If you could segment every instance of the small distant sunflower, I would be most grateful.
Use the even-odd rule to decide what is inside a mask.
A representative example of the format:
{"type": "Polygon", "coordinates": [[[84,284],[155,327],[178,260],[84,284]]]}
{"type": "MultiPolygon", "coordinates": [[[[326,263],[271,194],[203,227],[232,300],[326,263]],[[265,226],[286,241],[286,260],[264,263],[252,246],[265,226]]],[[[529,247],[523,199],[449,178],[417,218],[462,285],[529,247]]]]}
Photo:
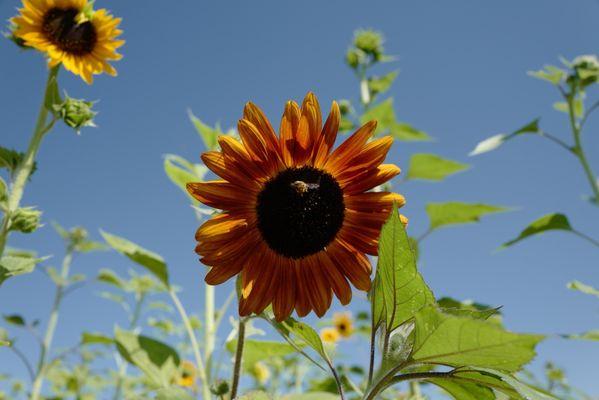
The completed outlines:
{"type": "Polygon", "coordinates": [[[262,385],[263,385],[269,380],[270,376],[270,371],[269,369],[264,363],[260,362],[256,362],[253,366],[251,372],[251,373],[258,382],[262,385]]]}
{"type": "Polygon", "coordinates": [[[309,92],[300,107],[292,100],[286,104],[278,137],[262,111],[252,103],[247,104],[238,126],[241,142],[229,136],[222,136],[218,139],[222,151],[210,151],[202,155],[202,161],[223,180],[187,184],[188,192],[202,203],[224,211],[203,224],[196,233],[196,251],[204,264],[212,267],[205,279],[210,285],[217,285],[240,273],[242,287],[238,312],[243,316],[261,312],[271,303],[277,320],[285,320],[295,309],[301,318],[313,310],[320,318],[330,306],[333,292],[344,306],[350,302],[352,293],[348,280],[359,290],[369,291],[371,267],[367,254],[376,255],[380,230],[395,203],[401,207],[405,202],[404,197],[396,193],[368,191],[400,174],[400,169],[392,164],[382,164],[392,143],[392,138],[384,137],[368,142],[376,129],[376,121],[368,122],[333,151],[340,120],[339,107],[334,101],[330,113],[323,127],[320,107],[316,97],[309,92]]]}
{"type": "Polygon", "coordinates": [[[352,334],[354,329],[353,326],[353,321],[351,313],[346,312],[344,313],[335,313],[333,316],[333,324],[335,328],[339,333],[343,337],[350,337],[352,334]]]}
{"type": "Polygon", "coordinates": [[[320,336],[323,342],[328,343],[335,343],[339,340],[340,336],[339,332],[334,328],[330,327],[326,327],[328,328],[323,328],[320,332],[320,336]]]}
{"type": "Polygon", "coordinates": [[[177,382],[177,385],[187,388],[191,388],[195,387],[197,376],[195,365],[189,361],[184,361],[181,363],[179,375],[177,382]]]}
{"type": "Polygon", "coordinates": [[[122,19],[113,17],[104,9],[93,11],[88,0],[23,0],[23,5],[18,16],[12,18],[11,22],[15,25],[14,36],[24,41],[24,45],[32,47],[47,54],[50,68],[60,64],[73,73],[80,76],[90,85],[93,81],[93,74],[99,74],[105,72],[110,75],[116,75],[116,70],[107,61],[112,60],[118,60],[123,57],[115,51],[125,42],[116,38],[123,32],[117,28],[122,19]]]}

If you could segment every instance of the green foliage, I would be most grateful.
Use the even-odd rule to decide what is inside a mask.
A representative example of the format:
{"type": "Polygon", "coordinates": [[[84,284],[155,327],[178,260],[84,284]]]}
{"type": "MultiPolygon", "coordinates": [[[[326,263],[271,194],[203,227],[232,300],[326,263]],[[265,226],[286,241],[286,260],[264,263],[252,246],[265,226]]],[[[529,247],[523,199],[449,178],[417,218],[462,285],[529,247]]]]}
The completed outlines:
{"type": "Polygon", "coordinates": [[[191,200],[195,203],[198,202],[186,191],[186,183],[193,182],[203,181],[208,170],[205,166],[198,164],[194,164],[179,156],[172,154],[167,154],[164,159],[164,169],[167,175],[172,182],[188,195],[191,200]]]}
{"type": "Polygon", "coordinates": [[[427,203],[426,210],[430,220],[430,231],[438,228],[450,225],[463,224],[478,222],[482,216],[494,213],[507,211],[507,207],[496,206],[485,204],[475,203],[477,204],[458,202],[448,202],[444,203],[427,203]]]}
{"type": "MultiPolygon", "coordinates": [[[[296,320],[293,318],[289,318],[286,320],[279,323],[271,319],[269,321],[277,330],[296,350],[300,350],[305,345],[311,348],[317,353],[331,366],[331,361],[320,337],[316,331],[307,324],[296,320]]],[[[315,362],[319,367],[319,364],[315,362]]]]}
{"type": "Polygon", "coordinates": [[[136,366],[143,372],[153,386],[166,388],[170,386],[173,379],[176,376],[180,362],[179,356],[173,348],[163,343],[149,337],[122,330],[118,326],[115,330],[115,335],[114,339],[118,350],[121,356],[128,362],[136,366]]]}
{"type": "Polygon", "coordinates": [[[540,335],[518,334],[507,331],[494,323],[478,319],[448,315],[441,312],[434,306],[428,306],[417,313],[415,317],[415,338],[412,357],[415,362],[427,364],[438,364],[456,367],[467,366],[471,367],[494,368],[509,372],[516,372],[533,359],[535,355],[534,347],[544,338],[540,335]]]}
{"type": "Polygon", "coordinates": [[[409,141],[427,141],[431,139],[425,132],[418,130],[408,124],[398,122],[395,113],[393,106],[393,98],[389,98],[368,109],[360,118],[360,122],[363,124],[373,120],[377,120],[377,129],[375,133],[377,135],[390,135],[398,140],[409,141]]]}
{"type": "Polygon", "coordinates": [[[96,344],[107,345],[114,345],[114,339],[101,333],[97,333],[83,332],[81,336],[81,344],[88,345],[96,344]]]}
{"type": "MultiPolygon", "coordinates": [[[[0,169],[4,168],[8,170],[12,175],[22,162],[25,156],[25,153],[20,152],[0,146],[0,169]]],[[[36,171],[37,167],[37,163],[34,163],[33,167],[31,171],[30,176],[36,171]]]]}
{"type": "Polygon", "coordinates": [[[421,153],[411,155],[408,172],[406,179],[418,179],[434,181],[442,181],[447,177],[454,174],[468,169],[470,165],[443,158],[435,154],[421,153]]]}
{"type": "Polygon", "coordinates": [[[24,318],[20,315],[16,314],[11,314],[13,315],[7,315],[3,316],[3,319],[8,323],[13,325],[22,327],[26,326],[26,323],[24,318]]]}
{"type": "Polygon", "coordinates": [[[80,130],[85,127],[95,127],[94,118],[98,113],[92,109],[94,102],[87,101],[83,99],[70,98],[67,94],[63,102],[56,103],[56,101],[60,101],[60,97],[54,101],[53,110],[58,118],[62,119],[65,124],[75,130],[79,134],[80,130]]]}
{"type": "Polygon", "coordinates": [[[474,150],[470,152],[470,156],[478,155],[484,153],[494,150],[501,146],[505,142],[519,136],[526,134],[538,134],[542,133],[542,132],[539,126],[539,120],[538,118],[523,126],[510,134],[500,134],[492,136],[477,144],[474,150]]]}
{"type": "Polygon", "coordinates": [[[9,230],[13,231],[17,231],[23,233],[31,233],[38,229],[40,223],[42,212],[38,210],[33,207],[25,207],[17,209],[13,212],[11,216],[11,220],[9,230]]]}
{"type": "Polygon", "coordinates": [[[166,263],[163,258],[159,255],[143,248],[140,246],[124,238],[101,231],[101,233],[108,245],[118,252],[126,256],[139,265],[145,268],[150,272],[161,282],[167,287],[169,287],[168,269],[166,263]]]}
{"type": "Polygon", "coordinates": [[[583,283],[579,281],[573,281],[568,283],[567,287],[570,289],[575,290],[581,292],[585,294],[591,295],[599,298],[599,290],[589,285],[583,283]]]}
{"type": "Polygon", "coordinates": [[[35,258],[30,256],[12,255],[4,255],[0,260],[0,287],[4,281],[13,276],[31,273],[37,264],[45,260],[47,258],[35,258]]]}
{"type": "MultiPolygon", "coordinates": [[[[250,339],[244,341],[243,362],[243,368],[246,370],[250,370],[257,362],[276,357],[281,357],[296,353],[296,349],[294,347],[287,343],[272,341],[268,341],[248,340],[250,339]]],[[[226,343],[226,349],[232,354],[234,354],[237,346],[237,340],[235,339],[226,343]]]]}
{"type": "Polygon", "coordinates": [[[399,214],[395,205],[389,220],[383,225],[379,242],[379,257],[371,298],[374,326],[385,325],[385,332],[391,332],[405,322],[414,317],[417,311],[429,304],[434,303],[434,298],[430,290],[417,270],[415,255],[411,248],[407,234],[404,227],[399,218],[399,214]]]}
{"type": "Polygon", "coordinates": [[[531,236],[540,234],[548,231],[555,230],[571,231],[573,230],[568,219],[565,215],[557,213],[552,214],[548,214],[536,220],[530,224],[521,232],[519,236],[503,244],[502,247],[504,248],[512,245],[531,236]]]}
{"type": "MultiPolygon", "coordinates": [[[[203,122],[192,113],[191,110],[188,110],[188,115],[197,132],[203,140],[205,148],[208,150],[213,150],[217,148],[218,142],[218,137],[225,134],[221,129],[219,125],[217,125],[213,128],[209,126],[203,122]]],[[[230,130],[227,134],[233,134],[230,130]]]]}

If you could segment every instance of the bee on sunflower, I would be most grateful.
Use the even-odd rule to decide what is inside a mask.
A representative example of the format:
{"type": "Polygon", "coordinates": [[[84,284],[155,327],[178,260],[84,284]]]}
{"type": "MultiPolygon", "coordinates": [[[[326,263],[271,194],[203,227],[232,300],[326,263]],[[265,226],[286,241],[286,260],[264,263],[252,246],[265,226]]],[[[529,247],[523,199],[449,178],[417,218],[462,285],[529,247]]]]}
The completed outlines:
{"type": "Polygon", "coordinates": [[[223,179],[214,181],[187,183],[187,189],[192,196],[206,205],[224,211],[200,226],[196,234],[196,252],[201,256],[200,261],[211,268],[205,278],[207,284],[218,285],[240,273],[242,286],[238,313],[243,316],[261,312],[271,303],[277,321],[285,320],[295,310],[301,318],[313,310],[320,318],[330,308],[333,292],[344,306],[351,301],[352,293],[349,281],[359,290],[368,291],[371,286],[371,265],[367,255],[377,255],[380,229],[390,213],[394,203],[401,207],[406,203],[404,197],[397,193],[369,191],[400,174],[400,169],[392,164],[382,164],[392,144],[392,137],[384,137],[369,141],[376,129],[376,121],[366,123],[334,150],[341,115],[337,103],[333,102],[330,113],[323,126],[320,106],[315,95],[309,92],[300,107],[293,101],[287,102],[281,122],[278,136],[261,110],[251,102],[247,104],[238,126],[241,142],[229,136],[221,136],[218,140],[221,150],[203,153],[202,159],[208,168],[223,179]]]}
{"type": "Polygon", "coordinates": [[[118,27],[122,19],[113,17],[106,9],[93,10],[92,3],[87,0],[23,0],[23,6],[19,11],[19,15],[10,20],[14,26],[13,35],[24,45],[34,48],[47,55],[49,66],[54,67],[61,64],[69,71],[79,76],[90,85],[93,81],[93,75],[104,72],[112,76],[116,75],[116,71],[109,61],[122,59],[122,55],[117,53],[117,49],[123,45],[124,41],[117,38],[123,33],[118,27]]]}

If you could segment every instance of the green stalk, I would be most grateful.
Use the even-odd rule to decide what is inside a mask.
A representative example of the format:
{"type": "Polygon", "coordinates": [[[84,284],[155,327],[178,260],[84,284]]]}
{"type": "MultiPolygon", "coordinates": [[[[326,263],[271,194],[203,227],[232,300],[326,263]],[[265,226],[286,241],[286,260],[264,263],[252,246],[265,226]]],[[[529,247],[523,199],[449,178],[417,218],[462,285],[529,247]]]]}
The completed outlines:
{"type": "Polygon", "coordinates": [[[202,383],[202,399],[207,400],[211,399],[210,387],[210,383],[208,380],[204,364],[197,339],[187,313],[173,288],[169,288],[169,294],[182,320],[191,343],[195,358],[199,376],[202,383]]]}
{"type": "Polygon", "coordinates": [[[216,330],[215,327],[215,287],[205,283],[205,333],[204,331],[205,339],[205,343],[204,348],[207,367],[207,378],[210,382],[212,359],[212,355],[214,350],[216,330]]]}
{"type": "Polygon", "coordinates": [[[237,395],[238,388],[241,372],[240,374],[243,355],[243,351],[245,339],[245,319],[240,318],[239,322],[238,331],[238,336],[237,345],[234,364],[232,381],[231,388],[231,399],[235,399],[237,395]]]}
{"type": "Polygon", "coordinates": [[[599,202],[599,186],[596,181],[597,177],[593,172],[588,161],[582,145],[581,136],[581,131],[580,127],[576,121],[574,103],[574,94],[569,92],[566,96],[568,106],[571,128],[575,144],[573,150],[579,161],[591,186],[593,193],[595,202],[599,202]]]}
{"type": "Polygon", "coordinates": [[[48,110],[46,106],[51,101],[54,94],[53,85],[59,70],[59,66],[50,69],[48,75],[45,88],[43,101],[40,108],[35,128],[26,153],[23,159],[16,169],[8,200],[8,208],[4,215],[0,228],[0,259],[4,252],[10,228],[10,222],[12,214],[19,208],[26,184],[33,168],[37,154],[44,136],[52,127],[55,121],[54,117],[48,124],[48,110]]]}
{"type": "Polygon", "coordinates": [[[50,316],[42,344],[36,375],[32,386],[32,390],[30,400],[40,400],[41,391],[45,375],[47,371],[46,361],[47,357],[50,352],[59,316],[59,312],[64,293],[64,291],[68,278],[73,255],[73,250],[70,245],[63,260],[60,278],[60,281],[56,283],[56,292],[50,316]]]}
{"type": "MultiPolygon", "coordinates": [[[[121,357],[121,363],[119,366],[118,376],[115,389],[115,392],[113,396],[113,400],[119,400],[120,398],[127,370],[127,364],[121,357]]],[[[136,301],[134,311],[131,317],[129,325],[129,330],[135,329],[138,323],[143,307],[143,303],[145,299],[145,294],[136,295],[136,301]]]]}

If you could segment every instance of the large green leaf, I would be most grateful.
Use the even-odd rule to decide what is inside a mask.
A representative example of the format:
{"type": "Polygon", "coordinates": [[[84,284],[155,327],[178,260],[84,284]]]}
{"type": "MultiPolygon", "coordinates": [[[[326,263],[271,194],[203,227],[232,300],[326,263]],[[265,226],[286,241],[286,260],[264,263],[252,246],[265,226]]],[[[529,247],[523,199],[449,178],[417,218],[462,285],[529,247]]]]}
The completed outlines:
{"type": "Polygon", "coordinates": [[[525,134],[538,134],[542,132],[539,126],[539,120],[538,118],[523,126],[510,134],[498,134],[490,137],[478,143],[474,149],[468,154],[471,156],[477,155],[491,151],[496,149],[504,143],[509,140],[515,137],[525,134]]]}
{"type": "Polygon", "coordinates": [[[594,329],[596,330],[591,330],[583,333],[577,334],[563,335],[562,337],[569,339],[578,340],[580,340],[599,341],[599,329],[594,329]]]}
{"type": "Polygon", "coordinates": [[[160,389],[156,391],[155,400],[195,400],[195,397],[191,395],[185,390],[181,388],[166,388],[164,389],[160,389]]]}
{"type": "Polygon", "coordinates": [[[455,380],[434,378],[436,379],[428,379],[427,381],[440,387],[449,394],[456,400],[495,400],[496,398],[492,389],[472,382],[463,382],[455,380]]]}
{"type": "Polygon", "coordinates": [[[503,244],[501,247],[505,248],[531,236],[539,234],[547,231],[556,230],[573,231],[568,219],[565,215],[557,213],[548,214],[536,220],[529,225],[521,232],[519,236],[503,244]]]}
{"type": "Polygon", "coordinates": [[[443,158],[435,154],[421,153],[412,155],[410,159],[407,179],[420,179],[434,181],[441,181],[451,175],[465,170],[469,168],[470,165],[443,158]]]}
{"type": "Polygon", "coordinates": [[[81,341],[80,339],[81,344],[87,345],[98,344],[106,345],[110,345],[114,344],[114,339],[110,337],[100,333],[83,332],[81,335],[81,341]]]}
{"type": "Polygon", "coordinates": [[[16,314],[13,314],[9,315],[4,315],[3,318],[6,322],[12,325],[23,327],[27,325],[25,319],[20,315],[16,314]]]}
{"type": "Polygon", "coordinates": [[[599,298],[599,290],[589,285],[583,283],[579,281],[571,281],[573,282],[569,282],[567,286],[569,289],[576,290],[585,294],[592,295],[599,298]]]}
{"type": "Polygon", "coordinates": [[[399,70],[395,70],[385,75],[380,77],[378,76],[374,76],[368,79],[368,85],[371,92],[375,97],[378,94],[383,93],[389,90],[391,86],[399,74],[399,70]]]}
{"type": "Polygon", "coordinates": [[[28,256],[14,255],[5,255],[0,260],[0,286],[6,280],[11,277],[19,275],[31,273],[37,264],[47,259],[47,257],[41,258],[37,258],[28,256]]]}
{"type": "Polygon", "coordinates": [[[430,220],[430,229],[433,230],[447,225],[464,224],[478,222],[482,216],[493,213],[502,212],[509,210],[505,207],[476,203],[449,202],[443,203],[427,203],[426,210],[430,220]]]}
{"type": "Polygon", "coordinates": [[[218,127],[212,128],[203,122],[193,114],[191,110],[188,110],[188,114],[190,119],[196,130],[202,139],[207,150],[212,150],[216,148],[218,143],[218,136],[224,134],[218,127]]]}
{"type": "Polygon", "coordinates": [[[527,400],[558,400],[557,398],[548,393],[542,392],[525,384],[517,379],[511,375],[504,372],[500,370],[488,368],[476,368],[480,371],[484,373],[493,375],[510,386],[517,391],[517,393],[527,400]]]}
{"type": "Polygon", "coordinates": [[[114,286],[120,289],[124,290],[126,286],[126,282],[113,271],[109,269],[101,269],[98,274],[96,279],[101,282],[114,286]]]}
{"type": "Polygon", "coordinates": [[[238,397],[238,400],[273,400],[272,395],[271,397],[268,393],[261,391],[250,391],[252,392],[245,393],[245,394],[238,397]]]}
{"type": "Polygon", "coordinates": [[[117,327],[115,330],[115,341],[119,352],[123,358],[140,369],[155,387],[170,387],[173,378],[176,376],[180,362],[179,354],[171,347],[163,343],[149,337],[122,330],[117,327]]]}
{"type": "Polygon", "coordinates": [[[120,253],[126,256],[136,263],[144,267],[161,281],[164,285],[169,286],[168,271],[167,265],[161,256],[142,247],[124,238],[101,231],[102,236],[111,247],[120,253]]]}
{"type": "Polygon", "coordinates": [[[430,138],[426,133],[413,128],[410,124],[402,123],[397,121],[393,105],[393,98],[388,98],[367,110],[361,117],[359,121],[363,124],[372,120],[377,120],[377,129],[375,133],[376,135],[389,134],[399,140],[412,141],[423,141],[430,140],[430,138]]]}
{"type": "Polygon", "coordinates": [[[535,355],[535,347],[544,337],[540,335],[520,334],[510,332],[491,322],[465,317],[461,317],[444,314],[432,305],[423,309],[416,314],[415,339],[412,357],[418,363],[447,365],[456,367],[469,366],[497,369],[510,372],[518,371],[521,367],[532,360],[535,355]]]}
{"type": "Polygon", "coordinates": [[[326,392],[307,392],[309,393],[297,394],[291,394],[283,396],[280,400],[339,400],[339,395],[334,394],[326,392]]]}
{"type": "Polygon", "coordinates": [[[379,243],[379,254],[374,286],[372,293],[372,303],[375,326],[382,324],[386,325],[386,332],[390,332],[413,317],[422,307],[434,303],[434,298],[432,293],[417,270],[415,254],[410,246],[410,242],[404,227],[400,220],[398,211],[395,205],[391,215],[382,228],[379,243]]]}
{"type": "MultiPolygon", "coordinates": [[[[288,343],[283,342],[250,340],[245,340],[243,351],[243,367],[250,370],[257,362],[268,359],[272,357],[280,357],[295,353],[296,349],[288,343]]],[[[235,353],[237,345],[237,340],[232,340],[226,343],[226,347],[229,352],[235,353]]]]}

